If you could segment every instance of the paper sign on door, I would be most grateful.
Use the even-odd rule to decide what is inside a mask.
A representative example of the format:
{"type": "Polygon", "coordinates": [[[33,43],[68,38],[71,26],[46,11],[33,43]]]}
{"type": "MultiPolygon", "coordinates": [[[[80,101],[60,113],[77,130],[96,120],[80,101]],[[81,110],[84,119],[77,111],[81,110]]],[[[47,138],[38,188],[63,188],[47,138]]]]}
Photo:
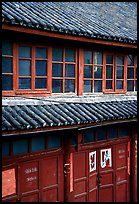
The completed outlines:
{"type": "Polygon", "coordinates": [[[101,150],[101,168],[105,168],[107,165],[107,167],[111,167],[112,165],[111,149],[110,147],[109,149],[105,149],[101,150]]]}
{"type": "Polygon", "coordinates": [[[96,170],[96,151],[92,152],[90,152],[89,154],[89,158],[90,172],[91,172],[95,170],[96,170]]]}

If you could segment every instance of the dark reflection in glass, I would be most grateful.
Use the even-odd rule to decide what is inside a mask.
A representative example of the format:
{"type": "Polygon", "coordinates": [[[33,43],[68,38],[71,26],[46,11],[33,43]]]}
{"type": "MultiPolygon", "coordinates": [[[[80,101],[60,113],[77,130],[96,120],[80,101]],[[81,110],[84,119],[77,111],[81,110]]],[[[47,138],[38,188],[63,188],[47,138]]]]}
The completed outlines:
{"type": "Polygon", "coordinates": [[[100,52],[94,52],[94,64],[102,64],[102,53],[100,52]]]}
{"type": "Polygon", "coordinates": [[[104,128],[100,127],[96,129],[97,139],[98,141],[102,140],[106,140],[106,128],[102,127],[104,128]]]}
{"type": "Polygon", "coordinates": [[[108,128],[108,139],[117,138],[118,136],[118,131],[117,127],[111,126],[109,127],[108,128]]]}
{"type": "Polygon", "coordinates": [[[109,55],[107,55],[106,58],[106,64],[113,64],[113,56],[109,55]]]}
{"type": "Polygon", "coordinates": [[[24,58],[30,58],[31,56],[31,51],[30,47],[19,47],[19,57],[24,58]]]}
{"type": "Polygon", "coordinates": [[[31,69],[30,65],[30,63],[31,65],[30,60],[19,60],[19,76],[30,76],[31,74],[31,69]]]}
{"type": "Polygon", "coordinates": [[[19,89],[31,89],[31,79],[29,78],[20,78],[19,81],[19,89]]]}
{"type": "Polygon", "coordinates": [[[47,74],[47,68],[46,61],[36,61],[36,76],[46,76],[47,74]]]}
{"type": "Polygon", "coordinates": [[[53,64],[52,67],[52,77],[62,77],[62,64],[53,64]]]}
{"type": "Polygon", "coordinates": [[[2,61],[2,72],[5,73],[12,73],[12,59],[10,58],[4,58],[3,56],[2,61]]]}
{"type": "Polygon", "coordinates": [[[21,140],[17,140],[13,142],[13,155],[22,154],[29,152],[28,151],[28,140],[27,139],[23,139],[21,140]]]}
{"type": "Polygon", "coordinates": [[[45,138],[43,137],[33,137],[35,138],[31,138],[31,152],[40,151],[45,149],[45,138]]]}
{"type": "Polygon", "coordinates": [[[62,62],[62,48],[53,48],[52,51],[52,59],[53,61],[57,61],[62,62]]]}
{"type": "Polygon", "coordinates": [[[73,80],[65,80],[65,91],[66,93],[70,92],[74,92],[75,90],[75,81],[73,80]]]}
{"type": "Polygon", "coordinates": [[[84,131],[84,143],[89,143],[95,141],[95,136],[94,129],[90,128],[92,129],[88,129],[84,131]]]}
{"type": "Polygon", "coordinates": [[[125,126],[122,127],[122,125],[119,129],[119,136],[121,137],[128,136],[128,128],[125,126]]]}
{"type": "Polygon", "coordinates": [[[106,66],[106,78],[108,79],[112,79],[113,77],[113,67],[111,66],[106,66]]]}
{"type": "Polygon", "coordinates": [[[100,66],[95,66],[94,69],[94,78],[102,78],[102,67],[100,66]]]}
{"type": "Polygon", "coordinates": [[[127,68],[127,78],[129,79],[133,79],[134,77],[134,68],[127,68]]]}
{"type": "Polygon", "coordinates": [[[137,91],[137,79],[135,82],[135,91],[137,91]]]}
{"type": "Polygon", "coordinates": [[[52,80],[52,92],[55,93],[61,93],[62,91],[62,80],[54,79],[56,80],[52,80]]]}
{"type": "Polygon", "coordinates": [[[117,66],[116,69],[116,78],[119,79],[123,79],[124,77],[124,67],[117,66]]]}
{"type": "Polygon", "coordinates": [[[2,90],[12,90],[13,88],[13,77],[12,76],[2,75],[2,90]]]}
{"type": "Polygon", "coordinates": [[[42,78],[37,78],[35,81],[35,88],[37,89],[46,88],[46,79],[42,78]]]}
{"type": "Polygon", "coordinates": [[[94,83],[94,92],[102,92],[102,81],[100,80],[95,80],[94,83]]]}
{"type": "Polygon", "coordinates": [[[75,62],[75,50],[73,49],[66,48],[65,55],[65,61],[68,62],[75,62]]]}
{"type": "Polygon", "coordinates": [[[84,92],[92,92],[92,81],[90,80],[84,80],[84,92]]]}
{"type": "Polygon", "coordinates": [[[11,56],[12,54],[12,43],[11,42],[7,40],[3,40],[2,43],[2,55],[7,55],[11,56]]]}
{"type": "Polygon", "coordinates": [[[116,89],[123,89],[123,81],[117,80],[116,83],[116,89]]]}
{"type": "Polygon", "coordinates": [[[61,147],[61,135],[49,135],[48,137],[47,148],[49,149],[53,148],[57,148],[61,147]]]}
{"type": "Polygon", "coordinates": [[[89,51],[85,50],[84,53],[84,64],[92,64],[92,51],[89,51]]]}
{"type": "Polygon", "coordinates": [[[92,66],[84,66],[84,78],[92,78],[92,66]]]}
{"type": "Polygon", "coordinates": [[[47,49],[45,48],[36,48],[36,58],[42,58],[46,59],[47,57],[47,49]]]}
{"type": "Polygon", "coordinates": [[[134,81],[132,80],[128,80],[127,83],[127,91],[134,91],[134,81]]]}
{"type": "Polygon", "coordinates": [[[132,55],[128,55],[128,66],[134,66],[134,56],[132,55]]]}
{"type": "Polygon", "coordinates": [[[124,56],[117,56],[116,59],[116,64],[120,65],[124,65],[124,56]]]}
{"type": "Polygon", "coordinates": [[[75,65],[71,64],[66,64],[65,67],[65,76],[68,77],[75,77],[75,65]]]}
{"type": "Polygon", "coordinates": [[[106,89],[112,89],[112,80],[106,80],[106,89]]]}

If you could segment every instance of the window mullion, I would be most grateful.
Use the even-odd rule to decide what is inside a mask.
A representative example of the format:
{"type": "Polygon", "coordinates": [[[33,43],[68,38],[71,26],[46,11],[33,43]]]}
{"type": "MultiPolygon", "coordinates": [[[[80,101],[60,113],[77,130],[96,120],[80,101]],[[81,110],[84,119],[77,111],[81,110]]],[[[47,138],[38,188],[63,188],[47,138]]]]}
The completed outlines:
{"type": "Polygon", "coordinates": [[[35,61],[36,63],[35,56],[35,47],[32,47],[31,52],[31,88],[34,92],[35,88],[35,74],[36,76],[35,72],[35,68],[36,64],[35,61]]]}

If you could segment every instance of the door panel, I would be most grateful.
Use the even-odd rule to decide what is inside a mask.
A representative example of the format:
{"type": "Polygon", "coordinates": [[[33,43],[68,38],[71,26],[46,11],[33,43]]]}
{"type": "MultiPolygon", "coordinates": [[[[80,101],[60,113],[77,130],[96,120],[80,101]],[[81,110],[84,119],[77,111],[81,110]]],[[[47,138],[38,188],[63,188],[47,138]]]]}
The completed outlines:
{"type": "Polygon", "coordinates": [[[129,187],[128,182],[128,162],[127,164],[128,158],[128,154],[127,143],[123,144],[116,145],[116,158],[115,156],[116,160],[116,202],[127,202],[128,200],[128,190],[129,192],[128,185],[129,187]]]}
{"type": "Polygon", "coordinates": [[[64,193],[63,189],[64,183],[63,176],[63,156],[55,156],[46,159],[42,159],[41,162],[41,169],[40,167],[41,175],[41,186],[42,190],[41,197],[42,202],[63,202],[64,200],[64,193]]]}
{"type": "Polygon", "coordinates": [[[38,202],[39,200],[39,194],[38,196],[39,190],[39,168],[38,161],[31,161],[33,162],[22,163],[20,167],[21,169],[21,201],[38,202]]]}
{"type": "Polygon", "coordinates": [[[81,152],[79,153],[74,153],[73,158],[73,167],[74,183],[74,201],[77,202],[83,202],[87,201],[87,177],[86,160],[86,154],[85,152],[81,152]]]}
{"type": "Polygon", "coordinates": [[[99,197],[99,202],[113,202],[114,200],[114,178],[113,161],[113,148],[111,147],[110,147],[103,149],[99,149],[98,154],[99,159],[98,162],[99,167],[98,176],[98,181],[99,193],[98,191],[99,197]]]}

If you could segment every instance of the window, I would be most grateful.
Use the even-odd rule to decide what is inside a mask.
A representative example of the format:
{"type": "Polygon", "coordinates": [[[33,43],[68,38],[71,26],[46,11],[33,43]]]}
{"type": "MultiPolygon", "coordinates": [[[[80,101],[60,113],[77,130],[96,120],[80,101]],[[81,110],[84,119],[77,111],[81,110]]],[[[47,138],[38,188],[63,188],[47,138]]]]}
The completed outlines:
{"type": "Polygon", "coordinates": [[[84,93],[93,93],[102,92],[102,76],[103,68],[102,61],[103,63],[102,57],[102,53],[100,52],[94,52],[90,50],[84,50],[84,82],[84,93]]]}
{"type": "Polygon", "coordinates": [[[41,47],[35,47],[23,46],[19,46],[18,51],[18,77],[18,89],[23,90],[30,90],[47,89],[47,48],[41,47]]]}
{"type": "Polygon", "coordinates": [[[78,95],[86,94],[119,93],[133,92],[137,91],[137,59],[135,55],[131,54],[123,54],[111,52],[107,52],[100,50],[69,47],[59,47],[43,45],[27,43],[20,43],[8,40],[3,40],[2,45],[2,96],[14,96],[18,95],[37,96],[49,96],[52,94],[70,94],[74,95],[78,93],[78,95]]]}
{"type": "Polygon", "coordinates": [[[2,90],[5,91],[9,91],[13,90],[13,45],[11,41],[6,40],[2,42],[2,90]]]}
{"type": "Polygon", "coordinates": [[[120,55],[106,54],[106,59],[105,57],[106,63],[105,75],[105,79],[104,92],[122,92],[126,91],[125,90],[125,57],[124,55],[120,55]]]}
{"type": "Polygon", "coordinates": [[[127,63],[127,90],[128,92],[133,91],[137,91],[137,67],[136,69],[137,65],[137,57],[136,59],[134,55],[128,55],[127,58],[128,58],[127,63]]]}
{"type": "Polygon", "coordinates": [[[84,143],[89,143],[95,141],[95,133],[94,129],[90,128],[92,129],[88,129],[84,131],[84,143]]]}
{"type": "Polygon", "coordinates": [[[76,87],[76,53],[75,49],[65,48],[53,48],[52,51],[52,93],[75,93],[76,87]]]}

